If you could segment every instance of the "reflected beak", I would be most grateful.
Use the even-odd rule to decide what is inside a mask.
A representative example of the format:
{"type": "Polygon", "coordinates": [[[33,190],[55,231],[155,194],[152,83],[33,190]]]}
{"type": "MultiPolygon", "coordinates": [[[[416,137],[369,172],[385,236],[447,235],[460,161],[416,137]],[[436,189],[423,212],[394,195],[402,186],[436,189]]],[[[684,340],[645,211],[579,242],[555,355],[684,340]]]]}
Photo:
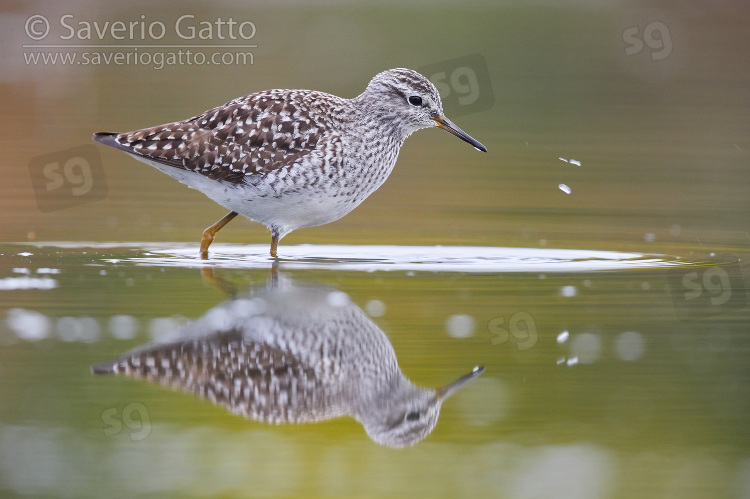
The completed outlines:
{"type": "Polygon", "coordinates": [[[468,374],[463,376],[457,380],[436,390],[436,398],[441,402],[449,397],[469,382],[481,375],[485,370],[484,366],[477,366],[468,374]]]}
{"type": "Polygon", "coordinates": [[[472,145],[476,149],[482,152],[487,152],[486,147],[476,140],[464,132],[447,118],[444,116],[436,118],[431,118],[436,122],[438,127],[456,136],[472,145]]]}

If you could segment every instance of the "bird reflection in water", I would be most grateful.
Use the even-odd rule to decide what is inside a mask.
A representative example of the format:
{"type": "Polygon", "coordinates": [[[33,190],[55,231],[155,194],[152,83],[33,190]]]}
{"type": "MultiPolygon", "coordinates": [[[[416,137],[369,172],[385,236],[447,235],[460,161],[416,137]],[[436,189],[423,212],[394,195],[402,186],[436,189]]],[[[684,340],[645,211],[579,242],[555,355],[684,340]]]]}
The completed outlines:
{"type": "Polygon", "coordinates": [[[315,422],[349,415],[361,423],[372,440],[388,447],[403,447],[415,444],[430,434],[437,422],[442,401],[485,371],[483,367],[476,367],[468,374],[439,389],[419,387],[410,382],[399,369],[394,349],[383,331],[342,292],[318,286],[301,285],[278,276],[267,286],[219,304],[200,318],[186,324],[175,331],[177,342],[138,348],[113,361],[92,366],[95,374],[123,374],[194,393],[243,416],[270,423],[298,423],[315,422]]]}

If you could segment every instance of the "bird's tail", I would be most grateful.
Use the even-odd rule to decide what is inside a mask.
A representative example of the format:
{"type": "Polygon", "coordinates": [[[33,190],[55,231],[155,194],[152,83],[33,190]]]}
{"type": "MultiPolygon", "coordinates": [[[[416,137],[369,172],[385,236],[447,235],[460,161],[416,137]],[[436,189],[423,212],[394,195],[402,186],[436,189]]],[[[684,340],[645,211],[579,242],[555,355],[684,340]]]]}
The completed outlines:
{"type": "Polygon", "coordinates": [[[103,144],[116,148],[121,149],[122,147],[116,140],[116,136],[120,134],[112,132],[98,132],[94,134],[93,139],[94,140],[103,144]]]}
{"type": "Polygon", "coordinates": [[[109,361],[91,366],[91,374],[114,374],[116,371],[117,361],[109,361]]]}

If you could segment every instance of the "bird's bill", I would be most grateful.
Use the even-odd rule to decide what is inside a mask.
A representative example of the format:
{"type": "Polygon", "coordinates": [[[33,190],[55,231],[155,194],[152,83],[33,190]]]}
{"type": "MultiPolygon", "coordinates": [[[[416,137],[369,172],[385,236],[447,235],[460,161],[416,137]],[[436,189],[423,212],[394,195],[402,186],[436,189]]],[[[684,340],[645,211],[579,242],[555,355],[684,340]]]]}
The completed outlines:
{"type": "Polygon", "coordinates": [[[437,124],[438,127],[456,136],[470,144],[476,149],[482,152],[488,152],[485,146],[467,134],[447,118],[444,115],[437,118],[432,118],[437,124]]]}
{"type": "Polygon", "coordinates": [[[463,376],[457,380],[436,390],[436,398],[442,402],[469,382],[481,375],[485,370],[484,366],[477,366],[469,373],[463,376]]]}

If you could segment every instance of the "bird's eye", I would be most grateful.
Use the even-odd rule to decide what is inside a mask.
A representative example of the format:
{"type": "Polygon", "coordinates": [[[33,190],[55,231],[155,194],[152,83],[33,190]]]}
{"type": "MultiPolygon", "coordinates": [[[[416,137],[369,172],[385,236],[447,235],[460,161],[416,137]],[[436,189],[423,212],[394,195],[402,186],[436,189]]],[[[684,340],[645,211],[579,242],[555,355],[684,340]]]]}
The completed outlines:
{"type": "Polygon", "coordinates": [[[421,417],[420,416],[419,412],[414,411],[407,413],[406,420],[409,421],[415,421],[419,419],[421,417]]]}
{"type": "Polygon", "coordinates": [[[418,96],[410,96],[408,99],[409,103],[415,106],[422,106],[422,98],[418,96]]]}

